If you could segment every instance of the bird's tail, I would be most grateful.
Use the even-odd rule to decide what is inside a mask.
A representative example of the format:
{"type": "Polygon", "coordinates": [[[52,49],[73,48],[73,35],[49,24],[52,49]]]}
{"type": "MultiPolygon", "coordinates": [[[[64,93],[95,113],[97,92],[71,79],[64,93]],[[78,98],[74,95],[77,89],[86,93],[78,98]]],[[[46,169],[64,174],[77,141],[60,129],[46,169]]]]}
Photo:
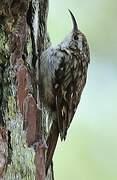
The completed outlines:
{"type": "Polygon", "coordinates": [[[56,147],[59,135],[59,129],[56,121],[53,121],[50,131],[50,132],[47,139],[47,145],[48,147],[46,157],[46,174],[47,174],[49,167],[52,162],[53,155],[56,147]]]}

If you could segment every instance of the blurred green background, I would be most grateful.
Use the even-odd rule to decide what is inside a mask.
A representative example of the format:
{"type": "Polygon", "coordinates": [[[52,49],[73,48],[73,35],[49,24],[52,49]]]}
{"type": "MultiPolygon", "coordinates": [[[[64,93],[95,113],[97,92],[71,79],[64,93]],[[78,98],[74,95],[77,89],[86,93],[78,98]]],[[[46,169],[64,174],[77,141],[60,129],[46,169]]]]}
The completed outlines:
{"type": "Polygon", "coordinates": [[[75,16],[79,26],[83,33],[84,32],[87,37],[90,46],[91,54],[91,63],[88,71],[88,75],[87,84],[83,92],[80,104],[78,108],[73,121],[69,129],[67,138],[65,142],[59,142],[54,156],[54,162],[55,180],[117,180],[117,109],[116,111],[117,105],[117,0],[55,0],[50,0],[49,16],[48,25],[48,29],[51,38],[54,45],[60,42],[71,30],[71,19],[67,9],[71,9],[75,16]]]}

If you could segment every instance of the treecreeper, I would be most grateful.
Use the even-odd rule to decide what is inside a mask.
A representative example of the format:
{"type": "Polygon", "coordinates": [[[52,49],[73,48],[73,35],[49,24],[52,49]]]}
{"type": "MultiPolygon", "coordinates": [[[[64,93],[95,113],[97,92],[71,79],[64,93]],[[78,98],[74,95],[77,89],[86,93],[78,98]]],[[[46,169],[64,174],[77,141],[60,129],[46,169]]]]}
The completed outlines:
{"type": "Polygon", "coordinates": [[[47,138],[47,145],[48,147],[46,157],[46,174],[52,161],[53,156],[59,135],[60,135],[61,141],[66,139],[67,132],[77,108],[78,104],[79,104],[82,92],[86,83],[88,65],[90,61],[90,55],[88,43],[86,38],[84,34],[80,31],[74,16],[70,10],[69,10],[71,17],[73,25],[73,29],[63,41],[55,47],[51,46],[42,53],[41,58],[40,65],[40,69],[42,89],[42,102],[45,109],[47,110],[49,118],[51,122],[49,122],[50,126],[49,134],[47,138]]]}

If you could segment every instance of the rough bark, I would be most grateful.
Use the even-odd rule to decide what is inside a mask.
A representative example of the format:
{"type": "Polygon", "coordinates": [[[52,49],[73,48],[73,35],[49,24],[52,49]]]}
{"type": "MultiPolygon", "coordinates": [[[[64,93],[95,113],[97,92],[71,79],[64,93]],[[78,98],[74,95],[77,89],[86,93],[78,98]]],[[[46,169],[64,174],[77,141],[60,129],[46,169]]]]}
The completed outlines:
{"type": "Polygon", "coordinates": [[[41,180],[54,180],[53,174],[53,170],[52,165],[48,172],[47,177],[45,171],[45,159],[47,146],[46,143],[46,138],[48,131],[46,128],[47,127],[46,114],[44,111],[43,106],[41,102],[41,84],[39,83],[40,79],[40,56],[43,51],[48,47],[50,43],[47,31],[48,0],[26,0],[7,0],[3,1],[0,1],[0,179],[17,180],[15,179],[22,180],[20,179],[34,180],[32,179],[41,180]]]}

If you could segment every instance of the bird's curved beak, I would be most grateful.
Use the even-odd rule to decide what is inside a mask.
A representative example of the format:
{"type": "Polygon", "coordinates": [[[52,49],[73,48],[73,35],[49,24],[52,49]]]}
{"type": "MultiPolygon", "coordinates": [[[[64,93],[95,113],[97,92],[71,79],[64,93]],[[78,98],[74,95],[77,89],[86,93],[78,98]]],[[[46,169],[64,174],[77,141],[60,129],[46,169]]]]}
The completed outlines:
{"type": "Polygon", "coordinates": [[[76,31],[74,32],[78,31],[78,26],[75,18],[72,12],[70,12],[72,11],[68,9],[72,19],[73,25],[73,31],[76,31]]]}

